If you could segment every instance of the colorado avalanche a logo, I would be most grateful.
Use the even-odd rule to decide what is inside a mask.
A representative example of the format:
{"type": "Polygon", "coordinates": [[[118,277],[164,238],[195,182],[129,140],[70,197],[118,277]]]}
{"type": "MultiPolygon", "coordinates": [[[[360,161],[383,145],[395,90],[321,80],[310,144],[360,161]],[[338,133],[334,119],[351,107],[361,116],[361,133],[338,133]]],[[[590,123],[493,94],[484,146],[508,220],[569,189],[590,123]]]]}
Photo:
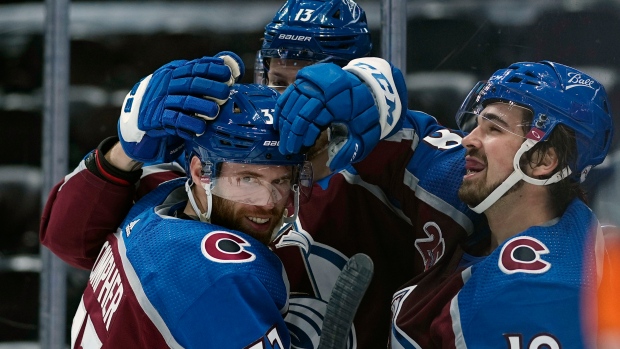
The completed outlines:
{"type": "Polygon", "coordinates": [[[517,272],[538,274],[546,272],[550,269],[551,264],[540,257],[550,252],[548,248],[540,241],[534,238],[525,236],[521,236],[513,239],[505,243],[501,250],[498,262],[499,267],[505,274],[512,274],[517,272]]]}
{"type": "Polygon", "coordinates": [[[436,264],[439,259],[444,255],[445,249],[445,244],[440,227],[434,222],[428,222],[424,225],[423,229],[427,236],[427,238],[416,239],[415,244],[416,249],[418,250],[424,262],[425,270],[427,270],[431,267],[436,264]]]}
{"type": "Polygon", "coordinates": [[[244,247],[251,245],[246,240],[239,236],[230,232],[224,231],[213,231],[205,236],[202,240],[201,247],[203,255],[212,261],[220,263],[241,263],[254,261],[256,257],[253,253],[247,251],[244,247]]]}

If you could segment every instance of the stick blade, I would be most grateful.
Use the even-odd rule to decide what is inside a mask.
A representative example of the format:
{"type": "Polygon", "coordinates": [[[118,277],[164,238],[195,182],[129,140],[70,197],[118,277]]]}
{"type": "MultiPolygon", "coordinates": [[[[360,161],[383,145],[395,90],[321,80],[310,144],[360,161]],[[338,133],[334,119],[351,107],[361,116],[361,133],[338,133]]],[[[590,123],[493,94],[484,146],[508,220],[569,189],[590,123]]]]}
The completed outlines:
{"type": "Polygon", "coordinates": [[[318,349],[346,349],[348,334],[350,330],[359,305],[372,279],[374,271],[374,265],[370,257],[362,253],[358,253],[350,258],[344,267],[337,279],[331,294],[330,299],[327,305],[325,317],[323,323],[321,336],[318,349]]]}

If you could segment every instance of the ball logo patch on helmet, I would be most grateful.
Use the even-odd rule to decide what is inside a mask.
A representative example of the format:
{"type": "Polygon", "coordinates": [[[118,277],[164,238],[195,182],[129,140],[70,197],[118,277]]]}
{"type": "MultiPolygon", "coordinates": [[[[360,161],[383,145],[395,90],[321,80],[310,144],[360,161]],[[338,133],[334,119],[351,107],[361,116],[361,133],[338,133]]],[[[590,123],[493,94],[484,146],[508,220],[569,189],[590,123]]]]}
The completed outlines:
{"type": "Polygon", "coordinates": [[[201,244],[201,248],[203,255],[212,261],[219,263],[240,263],[255,261],[256,256],[244,248],[251,245],[246,240],[239,236],[230,232],[224,231],[213,231],[204,237],[201,244]]]}
{"type": "Polygon", "coordinates": [[[271,141],[268,140],[263,143],[263,146],[270,147],[278,147],[280,142],[279,140],[275,140],[271,141]]]}
{"type": "Polygon", "coordinates": [[[511,274],[520,272],[525,273],[539,274],[548,271],[552,264],[542,259],[541,256],[550,252],[546,245],[534,238],[525,236],[521,236],[513,239],[504,244],[500,253],[498,264],[499,268],[506,274],[511,274]]]}
{"type": "Polygon", "coordinates": [[[568,81],[569,85],[567,85],[566,90],[576,87],[587,87],[592,89],[596,89],[592,86],[595,82],[594,80],[586,76],[586,78],[583,77],[582,74],[575,72],[569,72],[568,75],[569,79],[568,81]]]}

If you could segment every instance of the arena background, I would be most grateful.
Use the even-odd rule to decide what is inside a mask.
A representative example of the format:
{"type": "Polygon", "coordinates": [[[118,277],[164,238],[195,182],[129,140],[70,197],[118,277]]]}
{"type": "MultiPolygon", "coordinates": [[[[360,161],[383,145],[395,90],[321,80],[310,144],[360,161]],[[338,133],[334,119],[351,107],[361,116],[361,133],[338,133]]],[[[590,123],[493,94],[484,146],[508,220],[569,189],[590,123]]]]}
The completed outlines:
{"type": "MultiPolygon", "coordinates": [[[[409,0],[406,4],[406,30],[405,61],[410,109],[420,109],[435,116],[444,124],[455,128],[453,116],[460,103],[474,83],[509,63],[547,59],[578,67],[597,78],[605,85],[612,100],[612,108],[620,109],[620,88],[618,80],[620,65],[620,0],[409,0]]],[[[141,78],[172,59],[191,59],[228,49],[240,54],[247,66],[244,82],[251,82],[254,57],[260,46],[263,26],[269,21],[284,1],[208,1],[75,1],[71,2],[69,118],[67,166],[65,173],[77,165],[81,158],[104,137],[115,134],[118,111],[126,92],[141,78]]],[[[0,158],[0,340],[0,348],[39,348],[40,276],[42,269],[38,239],[38,225],[42,202],[46,196],[42,166],[43,143],[45,2],[18,2],[0,1],[0,158]]],[[[596,212],[604,222],[620,225],[619,187],[614,170],[620,162],[618,147],[618,116],[616,116],[616,135],[610,160],[593,172],[586,183],[596,212]]],[[[88,274],[82,271],[67,269],[66,288],[66,336],[88,274]]],[[[382,21],[380,0],[357,1],[366,10],[372,34],[374,56],[381,56],[381,29],[387,27],[382,21]]]]}

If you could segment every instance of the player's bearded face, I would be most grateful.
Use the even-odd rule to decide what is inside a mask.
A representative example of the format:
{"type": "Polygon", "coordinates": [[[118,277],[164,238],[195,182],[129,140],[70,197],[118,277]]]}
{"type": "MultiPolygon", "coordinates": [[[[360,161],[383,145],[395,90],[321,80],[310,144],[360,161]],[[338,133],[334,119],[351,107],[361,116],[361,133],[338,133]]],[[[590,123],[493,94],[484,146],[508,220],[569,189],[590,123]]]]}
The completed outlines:
{"type": "Polygon", "coordinates": [[[285,208],[291,197],[293,170],[292,166],[265,165],[234,163],[223,163],[212,188],[213,200],[212,223],[243,232],[266,244],[270,242],[271,236],[274,229],[279,227],[285,208]]]}
{"type": "Polygon", "coordinates": [[[309,148],[306,154],[307,158],[312,164],[314,178],[318,180],[325,177],[331,173],[327,165],[326,165],[329,159],[327,150],[329,143],[328,135],[327,130],[321,132],[314,145],[309,148]]]}
{"type": "MultiPolygon", "coordinates": [[[[507,179],[510,173],[506,174],[502,179],[488,179],[488,171],[484,171],[481,177],[476,180],[464,180],[459,188],[458,195],[461,200],[469,206],[474,207],[480,204],[485,199],[498,187],[507,179]]],[[[467,154],[478,158],[484,163],[486,168],[488,168],[488,163],[485,155],[480,155],[478,150],[475,149],[467,152],[467,154]]],[[[504,196],[509,194],[519,189],[525,182],[520,181],[505,193],[504,196]]]]}
{"type": "Polygon", "coordinates": [[[284,202],[277,205],[263,206],[257,206],[244,204],[224,199],[214,195],[213,200],[214,209],[212,213],[212,223],[218,225],[243,232],[266,244],[270,243],[273,230],[281,224],[281,219],[284,213],[284,202]]]}
{"type": "MultiPolygon", "coordinates": [[[[477,127],[461,141],[463,145],[467,150],[466,159],[466,173],[458,193],[461,200],[472,207],[477,206],[508,178],[514,170],[513,160],[517,151],[525,139],[522,125],[527,109],[506,103],[498,102],[486,106],[477,117],[477,127]]],[[[504,197],[522,187],[524,182],[520,181],[504,194],[504,197]]]]}

